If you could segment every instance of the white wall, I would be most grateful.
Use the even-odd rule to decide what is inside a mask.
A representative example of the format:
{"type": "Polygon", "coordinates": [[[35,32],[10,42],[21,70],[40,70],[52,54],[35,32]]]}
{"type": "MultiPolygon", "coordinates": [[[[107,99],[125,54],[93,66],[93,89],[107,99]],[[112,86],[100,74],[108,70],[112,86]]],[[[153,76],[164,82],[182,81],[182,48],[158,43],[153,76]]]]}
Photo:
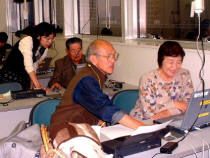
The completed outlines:
{"type": "MultiPolygon", "coordinates": [[[[143,42],[137,43],[133,43],[131,42],[130,44],[115,42],[111,42],[116,50],[120,55],[118,60],[115,65],[115,70],[113,74],[109,76],[110,79],[114,79],[116,80],[125,82],[132,85],[138,86],[140,77],[145,73],[151,70],[158,68],[157,59],[157,52],[159,48],[159,47],[162,42],[160,42],[157,44],[152,44],[148,45],[143,42]]],[[[197,49],[184,49],[186,53],[186,55],[183,62],[183,66],[182,67],[187,69],[190,70],[193,82],[195,89],[201,89],[201,86],[198,88],[199,83],[200,85],[199,72],[201,68],[201,61],[197,53],[197,49]]],[[[206,88],[210,88],[210,75],[208,75],[209,70],[210,66],[210,51],[205,51],[206,60],[205,67],[205,73],[204,78],[206,86],[206,88]]],[[[65,54],[65,43],[66,39],[60,38],[56,38],[56,48],[59,53],[53,62],[57,59],[63,57],[65,54]]],[[[90,43],[93,39],[91,40],[87,39],[83,39],[83,53],[86,54],[87,48],[90,43]]],[[[51,55],[56,53],[53,52],[48,54],[51,55]]]]}
{"type": "MultiPolygon", "coordinates": [[[[118,61],[117,61],[115,65],[115,69],[114,73],[110,77],[113,79],[126,82],[127,83],[134,85],[138,85],[140,77],[145,73],[151,70],[158,68],[157,59],[157,52],[159,48],[159,46],[127,46],[118,44],[114,44],[114,46],[118,53],[120,53],[120,57],[118,61]]],[[[186,54],[185,59],[184,57],[183,65],[182,67],[187,69],[190,70],[195,90],[197,89],[200,82],[199,76],[199,72],[201,68],[201,62],[200,58],[197,53],[197,50],[189,49],[184,49],[186,54]]],[[[206,88],[210,88],[210,75],[208,74],[210,66],[210,51],[205,51],[206,62],[205,65],[204,79],[206,86],[206,88]]],[[[201,86],[198,88],[201,89],[201,86]]]]}
{"type": "Polygon", "coordinates": [[[1,3],[0,8],[1,12],[0,15],[1,13],[0,18],[0,32],[7,32],[6,17],[6,8],[7,10],[6,4],[6,0],[1,0],[1,3]]]}

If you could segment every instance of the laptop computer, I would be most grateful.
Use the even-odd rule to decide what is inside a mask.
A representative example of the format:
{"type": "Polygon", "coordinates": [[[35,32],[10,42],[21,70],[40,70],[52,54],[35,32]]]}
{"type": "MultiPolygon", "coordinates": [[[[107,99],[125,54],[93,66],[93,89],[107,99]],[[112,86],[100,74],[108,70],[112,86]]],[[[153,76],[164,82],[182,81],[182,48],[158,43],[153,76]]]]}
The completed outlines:
{"type": "Polygon", "coordinates": [[[165,129],[162,129],[154,132],[141,134],[133,136],[127,136],[118,138],[111,140],[106,141],[101,143],[105,153],[109,154],[113,154],[115,158],[123,157],[129,155],[148,150],[156,148],[161,146],[161,139],[162,133],[165,133],[165,129]]]}
{"type": "Polygon", "coordinates": [[[189,129],[194,130],[194,127],[204,128],[210,125],[210,89],[207,89],[203,91],[198,91],[193,93],[190,100],[186,113],[174,116],[168,117],[161,119],[155,120],[152,122],[157,123],[163,123],[167,121],[172,120],[172,122],[167,126],[169,127],[176,132],[183,134],[185,130],[191,130],[189,129]],[[204,95],[204,100],[203,97],[203,93],[204,95]],[[202,102],[203,100],[203,104],[202,106],[202,102]]]}
{"type": "Polygon", "coordinates": [[[86,66],[86,63],[82,64],[78,64],[76,67],[76,74],[84,67],[86,66]]]}
{"type": "Polygon", "coordinates": [[[52,61],[52,57],[46,57],[40,64],[37,70],[37,73],[35,74],[43,74],[47,73],[48,70],[51,62],[52,61]]]}

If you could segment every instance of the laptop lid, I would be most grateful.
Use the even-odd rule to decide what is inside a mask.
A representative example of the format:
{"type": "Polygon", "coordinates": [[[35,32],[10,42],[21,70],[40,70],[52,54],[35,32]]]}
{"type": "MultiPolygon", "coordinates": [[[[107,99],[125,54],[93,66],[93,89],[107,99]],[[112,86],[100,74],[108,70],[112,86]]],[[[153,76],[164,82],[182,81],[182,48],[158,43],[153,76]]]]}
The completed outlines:
{"type": "Polygon", "coordinates": [[[76,68],[76,74],[84,67],[86,66],[86,63],[82,64],[78,64],[76,68]]]}
{"type": "Polygon", "coordinates": [[[207,89],[203,91],[198,91],[193,93],[190,100],[186,113],[161,119],[157,120],[154,120],[154,123],[163,123],[170,120],[174,120],[169,124],[169,127],[173,127],[174,130],[180,133],[183,133],[185,129],[190,129],[193,124],[194,124],[194,127],[203,127],[207,126],[210,122],[210,89],[207,89]],[[174,124],[179,121],[180,119],[182,123],[181,124],[179,127],[174,124]],[[203,97],[203,93],[204,95],[204,100],[203,97]],[[202,102],[203,100],[203,104],[202,106],[202,102]],[[198,116],[198,120],[197,118],[198,116]],[[194,123],[195,121],[195,125],[194,123]]]}
{"type": "Polygon", "coordinates": [[[103,148],[106,153],[110,154],[114,154],[116,158],[125,156],[130,155],[135,153],[144,151],[158,147],[162,146],[161,145],[161,137],[162,133],[168,133],[168,130],[166,129],[163,129],[149,133],[146,133],[133,136],[126,136],[117,138],[103,142],[102,143],[103,148]]]}
{"type": "Polygon", "coordinates": [[[46,57],[40,64],[37,70],[37,72],[47,72],[48,69],[52,60],[52,57],[46,57]]]}

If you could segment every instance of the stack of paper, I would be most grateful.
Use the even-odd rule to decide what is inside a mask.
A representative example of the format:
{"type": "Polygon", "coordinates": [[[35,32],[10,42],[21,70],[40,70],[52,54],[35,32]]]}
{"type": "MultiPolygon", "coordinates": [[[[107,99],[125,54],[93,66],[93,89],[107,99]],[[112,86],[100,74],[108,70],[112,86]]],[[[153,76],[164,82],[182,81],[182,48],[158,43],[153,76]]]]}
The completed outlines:
{"type": "Polygon", "coordinates": [[[149,133],[152,132],[157,131],[166,127],[171,121],[169,121],[162,124],[158,124],[147,126],[142,126],[140,127],[136,130],[134,130],[130,128],[124,126],[120,124],[112,126],[104,127],[106,128],[101,128],[100,137],[100,141],[102,142],[113,139],[125,136],[132,136],[145,133],[149,133]]]}

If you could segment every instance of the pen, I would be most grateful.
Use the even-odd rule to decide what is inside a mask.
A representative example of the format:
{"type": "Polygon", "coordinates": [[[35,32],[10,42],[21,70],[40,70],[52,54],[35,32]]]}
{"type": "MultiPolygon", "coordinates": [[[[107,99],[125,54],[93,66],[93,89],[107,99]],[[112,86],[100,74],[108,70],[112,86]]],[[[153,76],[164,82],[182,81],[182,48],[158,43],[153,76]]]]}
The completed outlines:
{"type": "Polygon", "coordinates": [[[100,126],[103,127],[104,126],[106,122],[102,122],[104,123],[100,126]]]}

